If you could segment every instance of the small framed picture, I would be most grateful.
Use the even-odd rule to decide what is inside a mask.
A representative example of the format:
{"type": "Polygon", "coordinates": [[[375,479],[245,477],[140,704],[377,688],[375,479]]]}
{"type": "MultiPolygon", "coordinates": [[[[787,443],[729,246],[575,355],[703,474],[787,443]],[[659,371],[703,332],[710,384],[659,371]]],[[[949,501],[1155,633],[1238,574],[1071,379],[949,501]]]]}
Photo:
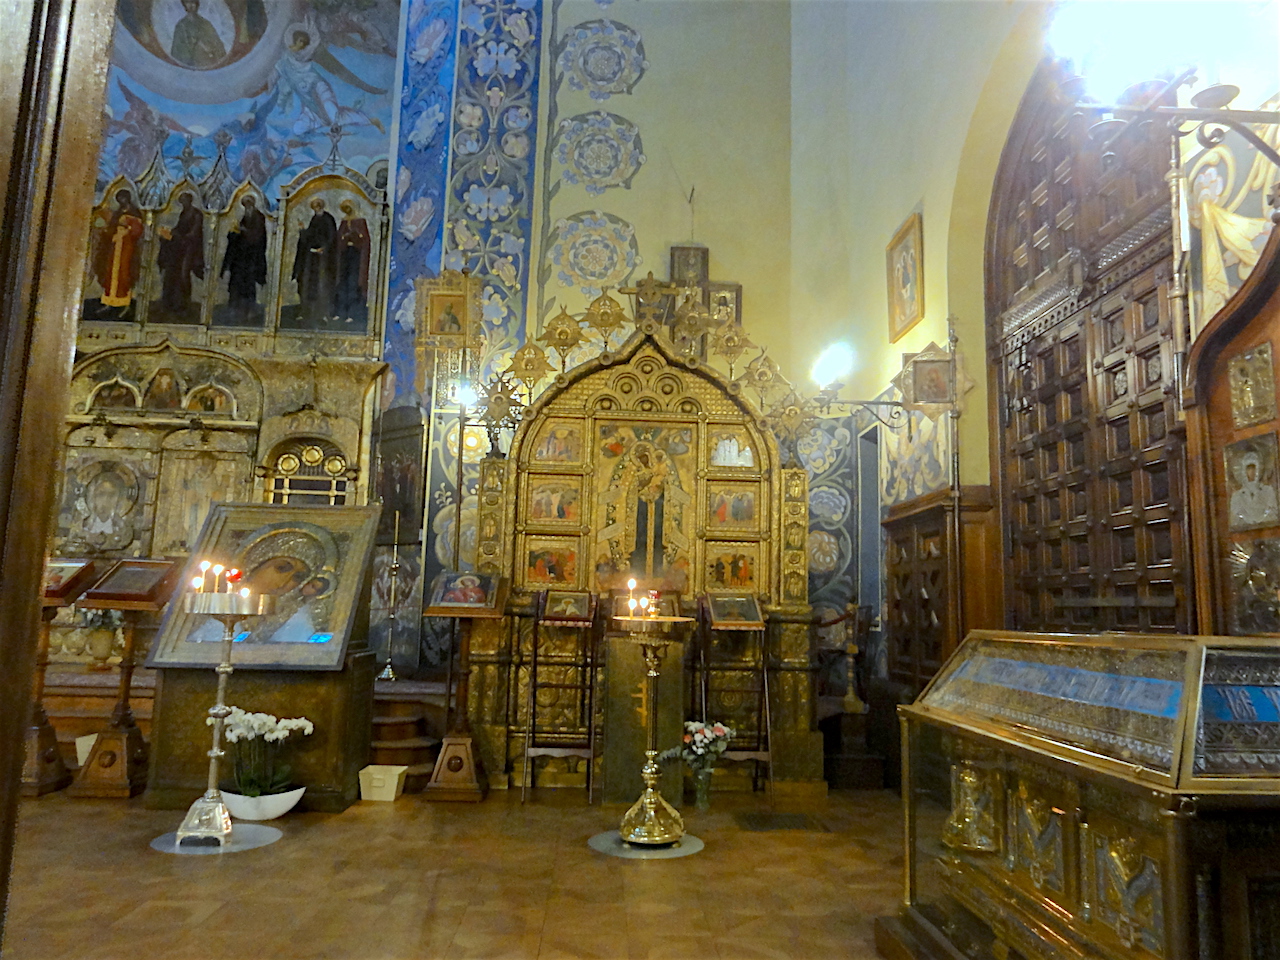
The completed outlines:
{"type": "Polygon", "coordinates": [[[46,565],[44,580],[43,601],[46,606],[58,606],[70,604],[82,593],[93,584],[100,569],[96,561],[88,559],[72,559],[52,558],[46,565]]]}
{"type": "Polygon", "coordinates": [[[531,537],[527,541],[527,562],[525,582],[530,585],[546,585],[559,584],[571,587],[578,586],[577,562],[578,539],[574,538],[531,537]]]}
{"type": "Polygon", "coordinates": [[[553,590],[547,590],[542,613],[542,622],[551,624],[581,626],[590,625],[594,620],[596,601],[595,595],[588,592],[553,590]]]}
{"type": "Polygon", "coordinates": [[[1277,437],[1274,432],[1228,444],[1224,449],[1224,465],[1228,495],[1228,529],[1233,531],[1280,525],[1280,502],[1277,491],[1277,437]]]}
{"type": "Polygon", "coordinates": [[[671,283],[680,286],[699,286],[707,282],[709,275],[709,248],[701,245],[685,245],[670,247],[670,257],[669,278],[671,283]]]}
{"type": "Polygon", "coordinates": [[[532,477],[528,484],[528,500],[526,516],[531,523],[558,525],[577,525],[581,520],[581,496],[582,478],[576,476],[532,477]]]}
{"type": "Polygon", "coordinates": [[[949,403],[954,400],[953,379],[953,363],[952,359],[927,358],[919,357],[912,361],[912,398],[915,403],[949,403]]]}
{"type": "Polygon", "coordinates": [[[748,594],[712,594],[707,596],[707,607],[713,630],[764,630],[765,624],[756,596],[748,594]]]}
{"type": "Polygon", "coordinates": [[[754,592],[757,584],[757,570],[759,563],[759,544],[741,543],[708,543],[706,558],[707,569],[706,580],[707,587],[711,590],[735,592],[739,591],[754,592]]]}
{"type": "Polygon", "coordinates": [[[462,293],[453,293],[433,292],[430,297],[428,307],[428,330],[432,335],[445,337],[455,335],[461,337],[466,333],[466,296],[462,293]]]}
{"type": "Polygon", "coordinates": [[[428,605],[424,608],[424,615],[487,618],[503,616],[506,596],[506,582],[504,578],[467,572],[446,571],[435,578],[430,589],[428,605]]]}
{"type": "Polygon", "coordinates": [[[922,217],[914,212],[901,226],[886,249],[890,342],[895,342],[923,318],[923,270],[922,217]]]}
{"type": "Polygon", "coordinates": [[[715,327],[721,327],[727,324],[742,326],[742,285],[738,283],[724,282],[708,282],[706,286],[707,290],[707,307],[714,320],[715,327]]]}
{"type": "Polygon", "coordinates": [[[560,422],[552,420],[543,427],[536,444],[533,459],[545,463],[564,463],[573,464],[581,462],[583,443],[583,426],[578,422],[560,422]]]}
{"type": "Polygon", "coordinates": [[[707,527],[709,531],[728,530],[754,532],[760,529],[764,504],[759,499],[757,485],[746,483],[713,483],[708,485],[707,498],[707,527]]]}
{"type": "Polygon", "coordinates": [[[110,602],[135,603],[162,606],[166,603],[176,584],[181,564],[177,562],[158,560],[127,559],[118,561],[109,570],[104,577],[84,594],[82,601],[104,604],[110,602]]]}

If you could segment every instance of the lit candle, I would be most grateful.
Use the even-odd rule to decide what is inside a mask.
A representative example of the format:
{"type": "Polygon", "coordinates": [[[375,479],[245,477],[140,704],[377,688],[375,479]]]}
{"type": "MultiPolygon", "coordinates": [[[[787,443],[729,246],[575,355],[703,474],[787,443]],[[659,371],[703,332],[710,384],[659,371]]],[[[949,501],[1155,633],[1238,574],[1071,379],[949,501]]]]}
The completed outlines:
{"type": "Polygon", "coordinates": [[[639,605],[642,611],[647,613],[649,605],[649,599],[646,597],[641,597],[639,601],[639,605]]]}
{"type": "Polygon", "coordinates": [[[240,595],[247,599],[250,595],[250,590],[247,586],[240,589],[240,595]]]}
{"type": "Polygon", "coordinates": [[[629,614],[634,617],[637,605],[637,601],[633,597],[628,599],[629,614]]]}
{"type": "Polygon", "coordinates": [[[192,581],[192,586],[194,590],[198,592],[202,591],[203,585],[203,577],[195,577],[192,581]]]}
{"type": "Polygon", "coordinates": [[[200,591],[205,592],[205,579],[209,570],[212,565],[210,561],[206,560],[201,562],[199,568],[201,572],[201,582],[200,591]]]}
{"type": "Polygon", "coordinates": [[[220,577],[225,569],[222,564],[216,564],[211,568],[214,575],[214,581],[213,592],[225,592],[220,590],[218,582],[220,577]]]}

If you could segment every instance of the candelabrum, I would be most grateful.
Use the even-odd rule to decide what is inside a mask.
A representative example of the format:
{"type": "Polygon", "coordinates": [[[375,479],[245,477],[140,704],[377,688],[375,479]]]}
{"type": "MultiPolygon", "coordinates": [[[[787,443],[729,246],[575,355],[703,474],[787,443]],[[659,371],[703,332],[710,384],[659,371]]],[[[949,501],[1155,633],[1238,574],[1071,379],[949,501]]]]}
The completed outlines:
{"type": "Polygon", "coordinates": [[[222,738],[225,719],[231,712],[226,703],[226,690],[229,676],[233,671],[231,660],[236,624],[250,617],[269,614],[274,608],[274,597],[252,593],[249,587],[235,587],[240,578],[239,571],[205,561],[200,564],[201,575],[191,582],[192,591],[184,595],[184,607],[188,613],[208,616],[219,621],[224,627],[221,661],[216,669],[218,679],[215,702],[208,712],[213,721],[212,746],[208,753],[210,759],[206,792],[192,804],[176,834],[176,842],[180,844],[187,840],[198,842],[215,841],[224,847],[230,840],[232,832],[231,819],[219,788],[220,759],[224,756],[222,738]]]}
{"type": "MultiPolygon", "coordinates": [[[[672,845],[684,835],[683,818],[661,795],[657,788],[661,773],[657,761],[657,687],[662,658],[669,643],[680,641],[670,633],[679,626],[694,621],[689,617],[659,615],[649,597],[643,597],[637,602],[634,597],[629,597],[629,607],[633,614],[637,607],[644,611],[642,615],[615,618],[621,627],[628,632],[630,640],[640,645],[647,668],[646,705],[648,744],[641,773],[645,788],[641,796],[622,818],[619,830],[620,839],[626,843],[650,846],[672,845]]],[[[628,585],[634,594],[635,584],[632,580],[628,585]]]]}

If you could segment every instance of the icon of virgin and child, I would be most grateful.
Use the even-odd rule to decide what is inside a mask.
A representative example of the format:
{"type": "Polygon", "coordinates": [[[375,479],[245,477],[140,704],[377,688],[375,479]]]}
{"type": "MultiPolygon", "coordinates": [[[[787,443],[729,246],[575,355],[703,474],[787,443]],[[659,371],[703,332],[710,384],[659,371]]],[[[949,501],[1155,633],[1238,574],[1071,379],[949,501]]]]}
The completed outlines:
{"type": "MultiPolygon", "coordinates": [[[[246,546],[232,564],[245,572],[243,583],[254,592],[276,597],[275,612],[244,624],[252,629],[236,637],[246,643],[323,643],[333,639],[330,624],[340,559],[337,544],[329,531],[310,523],[295,521],[265,525],[249,534],[246,546]]],[[[198,624],[187,637],[187,642],[216,642],[222,640],[223,628],[216,620],[208,618],[198,624]]]]}

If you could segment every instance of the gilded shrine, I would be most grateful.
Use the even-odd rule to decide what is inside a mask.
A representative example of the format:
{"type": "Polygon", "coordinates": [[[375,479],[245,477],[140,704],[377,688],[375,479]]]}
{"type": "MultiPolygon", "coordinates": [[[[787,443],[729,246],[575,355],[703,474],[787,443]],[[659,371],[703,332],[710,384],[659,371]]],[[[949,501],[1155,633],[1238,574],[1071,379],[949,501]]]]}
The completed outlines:
{"type": "MultiPolygon", "coordinates": [[[[606,352],[564,375],[529,408],[514,437],[509,459],[493,453],[480,464],[477,570],[511,578],[509,617],[477,626],[472,638],[470,711],[486,767],[503,786],[526,776],[521,749],[528,729],[528,676],[537,596],[542,590],[583,591],[601,595],[604,605],[634,577],[640,590],[655,590],[692,612],[703,595],[750,594],[760,598],[769,616],[762,651],[734,633],[736,645],[699,667],[695,643],[685,643],[686,672],[710,671],[710,700],[696,707],[734,726],[741,740],[755,742],[765,718],[740,681],[719,684],[719,679],[751,671],[750,663],[767,663],[772,712],[770,776],[778,789],[823,791],[821,736],[815,731],[810,666],[810,609],[807,596],[807,476],[799,467],[783,467],[777,440],[736,386],[695,357],[681,356],[657,325],[642,320],[637,333],[617,352],[606,352]]],[[[542,639],[541,667],[563,681],[537,693],[537,736],[580,741],[595,721],[584,699],[568,692],[589,668],[601,684],[611,667],[577,655],[577,638],[542,639]]],[[[542,779],[581,782],[586,771],[560,766],[542,779]]]]}

